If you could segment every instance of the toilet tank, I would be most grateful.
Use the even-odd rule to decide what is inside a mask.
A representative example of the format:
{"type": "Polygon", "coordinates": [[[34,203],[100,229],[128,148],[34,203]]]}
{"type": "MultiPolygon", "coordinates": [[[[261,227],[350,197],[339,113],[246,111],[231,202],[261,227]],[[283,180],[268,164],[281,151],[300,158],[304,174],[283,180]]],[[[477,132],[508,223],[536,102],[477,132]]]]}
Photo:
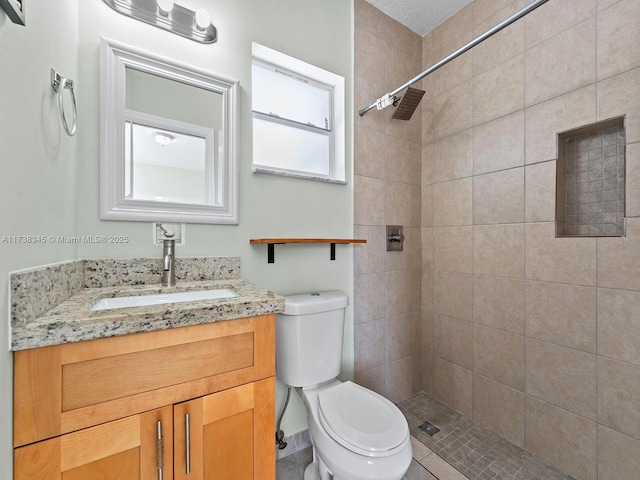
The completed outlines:
{"type": "Polygon", "coordinates": [[[313,386],[334,379],[340,372],[343,344],[345,309],[348,304],[348,296],[340,291],[327,291],[325,292],[309,293],[285,297],[285,311],[276,317],[276,366],[278,378],[289,386],[298,387],[313,386]]]}

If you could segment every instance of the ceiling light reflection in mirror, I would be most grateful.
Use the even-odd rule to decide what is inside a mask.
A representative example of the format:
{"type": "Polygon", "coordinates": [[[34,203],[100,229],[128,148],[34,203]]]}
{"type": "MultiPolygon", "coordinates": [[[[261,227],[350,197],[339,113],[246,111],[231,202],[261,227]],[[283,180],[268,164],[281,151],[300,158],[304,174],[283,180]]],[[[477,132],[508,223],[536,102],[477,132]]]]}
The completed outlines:
{"type": "Polygon", "coordinates": [[[212,138],[213,132],[205,137],[177,132],[158,131],[157,126],[140,124],[127,119],[125,135],[125,196],[130,199],[199,204],[207,203],[206,194],[207,170],[205,161],[207,146],[207,138],[212,138]]]}

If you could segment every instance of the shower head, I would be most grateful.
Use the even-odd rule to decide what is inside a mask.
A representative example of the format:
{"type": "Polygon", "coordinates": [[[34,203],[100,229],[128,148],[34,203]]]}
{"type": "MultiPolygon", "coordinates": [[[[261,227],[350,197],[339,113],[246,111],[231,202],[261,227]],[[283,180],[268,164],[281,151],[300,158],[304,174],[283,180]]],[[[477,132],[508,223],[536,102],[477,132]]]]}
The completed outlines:
{"type": "Polygon", "coordinates": [[[408,87],[403,96],[401,97],[400,102],[395,111],[392,117],[393,119],[406,120],[410,120],[410,119],[420,102],[425,92],[421,90],[408,87]]]}

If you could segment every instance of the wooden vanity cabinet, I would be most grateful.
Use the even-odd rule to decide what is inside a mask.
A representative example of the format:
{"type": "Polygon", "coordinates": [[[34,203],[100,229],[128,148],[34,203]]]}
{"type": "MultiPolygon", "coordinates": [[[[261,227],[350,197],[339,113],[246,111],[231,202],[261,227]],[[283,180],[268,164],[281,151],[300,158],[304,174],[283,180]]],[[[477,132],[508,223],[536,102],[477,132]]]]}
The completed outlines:
{"type": "Polygon", "coordinates": [[[274,404],[273,378],[245,385],[182,403],[174,406],[174,480],[209,479],[223,480],[275,478],[275,450],[273,438],[275,430],[273,407],[266,412],[263,405],[274,404]],[[186,438],[188,432],[190,440],[188,449],[186,438]]]}
{"type": "Polygon", "coordinates": [[[171,480],[173,471],[171,451],[173,447],[172,430],[173,426],[172,407],[165,408],[128,417],[63,435],[14,449],[14,480],[41,479],[45,480],[62,479],[66,480],[115,479],[129,480],[158,479],[158,459],[162,459],[160,466],[164,480],[171,480]],[[157,441],[157,421],[160,421],[163,435],[160,446],[157,441]]]}
{"type": "Polygon", "coordinates": [[[275,450],[273,438],[275,427],[275,315],[257,317],[18,351],[14,357],[14,480],[152,480],[275,479],[275,450]]]}

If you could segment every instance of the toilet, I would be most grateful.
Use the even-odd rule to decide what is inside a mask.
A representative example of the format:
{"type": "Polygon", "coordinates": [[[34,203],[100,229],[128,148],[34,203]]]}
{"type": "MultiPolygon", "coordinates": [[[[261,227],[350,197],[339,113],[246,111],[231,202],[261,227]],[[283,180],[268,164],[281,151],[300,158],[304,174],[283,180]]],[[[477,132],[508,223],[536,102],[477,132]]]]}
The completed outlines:
{"type": "Polygon", "coordinates": [[[390,401],[377,393],[349,381],[343,382],[337,380],[342,356],[345,309],[349,298],[340,290],[285,296],[285,312],[276,316],[276,366],[278,378],[288,386],[295,387],[307,409],[309,428],[313,449],[313,462],[305,468],[304,480],[401,480],[411,464],[412,452],[408,424],[399,409],[390,401]]]}

